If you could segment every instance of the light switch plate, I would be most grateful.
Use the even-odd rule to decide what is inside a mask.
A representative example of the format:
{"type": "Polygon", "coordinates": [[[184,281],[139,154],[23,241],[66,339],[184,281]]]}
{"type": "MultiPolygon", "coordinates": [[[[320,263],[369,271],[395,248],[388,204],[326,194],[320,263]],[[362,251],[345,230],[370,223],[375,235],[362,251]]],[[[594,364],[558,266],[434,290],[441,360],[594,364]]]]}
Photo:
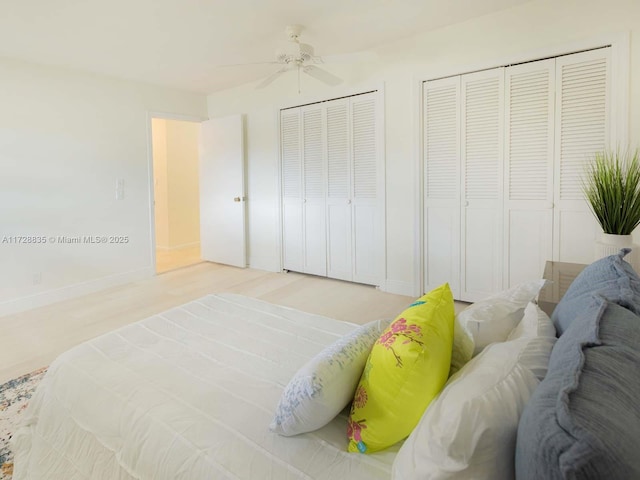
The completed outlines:
{"type": "Polygon", "coordinates": [[[118,178],[116,181],[116,200],[123,200],[125,192],[124,191],[124,178],[118,178]]]}

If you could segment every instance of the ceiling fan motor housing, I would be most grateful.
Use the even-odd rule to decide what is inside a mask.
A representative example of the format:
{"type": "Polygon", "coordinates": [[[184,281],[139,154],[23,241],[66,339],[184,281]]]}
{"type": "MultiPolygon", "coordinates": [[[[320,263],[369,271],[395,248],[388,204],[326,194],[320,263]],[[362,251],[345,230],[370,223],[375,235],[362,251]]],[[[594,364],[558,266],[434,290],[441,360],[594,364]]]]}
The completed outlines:
{"type": "Polygon", "coordinates": [[[276,51],[276,63],[283,65],[280,69],[266,78],[255,87],[259,89],[268,85],[285,72],[293,70],[297,70],[298,76],[298,93],[300,93],[300,72],[315,78],[328,85],[335,86],[342,82],[340,78],[316,66],[315,64],[322,63],[322,59],[314,55],[314,50],[312,46],[299,41],[299,37],[303,28],[299,25],[293,25],[287,27],[285,31],[289,40],[286,44],[276,51]]]}
{"type": "Polygon", "coordinates": [[[314,56],[314,50],[312,46],[307,44],[294,42],[289,42],[276,52],[276,61],[279,63],[291,64],[289,63],[300,63],[309,62],[314,56]]]}

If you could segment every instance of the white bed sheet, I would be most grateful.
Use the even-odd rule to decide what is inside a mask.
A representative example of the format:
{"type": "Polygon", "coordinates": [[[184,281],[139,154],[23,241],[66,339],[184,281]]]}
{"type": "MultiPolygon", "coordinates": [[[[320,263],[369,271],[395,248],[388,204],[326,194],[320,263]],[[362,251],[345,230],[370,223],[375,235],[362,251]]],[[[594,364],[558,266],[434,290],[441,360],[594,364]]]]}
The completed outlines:
{"type": "Polygon", "coordinates": [[[23,423],[14,436],[15,460],[14,480],[73,479],[278,479],[390,479],[392,463],[399,446],[371,455],[347,453],[346,416],[344,412],[323,429],[294,437],[282,437],[267,429],[283,389],[297,369],[325,346],[354,329],[355,325],[282,307],[239,295],[210,295],[81,344],[60,356],[51,366],[25,412],[23,423]]]}

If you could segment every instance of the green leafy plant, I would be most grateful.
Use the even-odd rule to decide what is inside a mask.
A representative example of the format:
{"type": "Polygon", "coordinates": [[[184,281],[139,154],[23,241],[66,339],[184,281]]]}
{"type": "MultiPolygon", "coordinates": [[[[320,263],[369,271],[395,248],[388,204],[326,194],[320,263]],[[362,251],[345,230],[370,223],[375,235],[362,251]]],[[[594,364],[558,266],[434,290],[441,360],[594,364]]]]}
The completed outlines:
{"type": "Polygon", "coordinates": [[[607,151],[595,153],[594,161],[587,166],[586,174],[583,180],[583,190],[592,211],[606,234],[629,235],[640,223],[640,157],[637,149],[633,152],[607,151]]]}

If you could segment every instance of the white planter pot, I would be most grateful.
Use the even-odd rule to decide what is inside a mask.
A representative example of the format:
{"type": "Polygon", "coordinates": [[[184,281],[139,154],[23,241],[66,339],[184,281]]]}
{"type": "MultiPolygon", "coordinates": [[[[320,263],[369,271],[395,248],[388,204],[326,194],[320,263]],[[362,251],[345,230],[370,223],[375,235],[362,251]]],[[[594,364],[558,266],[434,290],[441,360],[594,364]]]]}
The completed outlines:
{"type": "Polygon", "coordinates": [[[600,241],[596,242],[596,247],[595,251],[597,259],[617,254],[621,248],[631,248],[632,250],[625,258],[626,261],[631,264],[636,272],[640,272],[640,248],[638,245],[634,245],[632,235],[623,235],[607,234],[603,233],[601,237],[600,241]]]}

